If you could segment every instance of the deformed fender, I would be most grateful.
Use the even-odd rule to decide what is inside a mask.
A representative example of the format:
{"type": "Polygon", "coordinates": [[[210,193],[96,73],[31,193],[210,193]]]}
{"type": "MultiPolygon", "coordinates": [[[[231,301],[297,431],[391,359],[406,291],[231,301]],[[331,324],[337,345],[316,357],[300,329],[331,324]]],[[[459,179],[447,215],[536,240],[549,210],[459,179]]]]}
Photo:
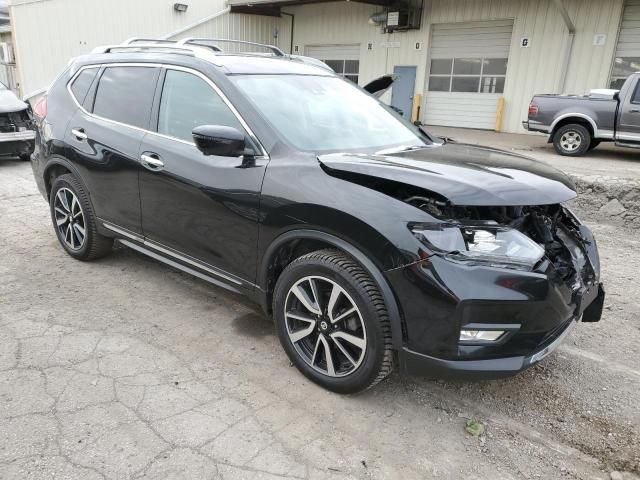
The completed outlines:
{"type": "MultiPolygon", "coordinates": [[[[258,279],[258,287],[266,293],[269,260],[277,249],[285,243],[297,239],[308,239],[321,241],[334,246],[345,252],[357,261],[377,283],[386,305],[391,327],[393,348],[400,351],[403,343],[402,330],[402,319],[396,298],[388,282],[379,268],[360,250],[345,240],[325,232],[307,229],[289,231],[279,236],[269,245],[262,259],[258,279]]],[[[262,294],[260,299],[263,309],[267,312],[266,294],[262,294]]]]}

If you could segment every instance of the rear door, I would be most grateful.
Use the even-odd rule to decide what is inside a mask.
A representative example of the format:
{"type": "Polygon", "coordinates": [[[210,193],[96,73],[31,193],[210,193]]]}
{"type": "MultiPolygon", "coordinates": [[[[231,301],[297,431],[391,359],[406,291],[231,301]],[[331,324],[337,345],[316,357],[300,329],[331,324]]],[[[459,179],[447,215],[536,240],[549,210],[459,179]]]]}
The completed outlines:
{"type": "MultiPolygon", "coordinates": [[[[90,192],[96,215],[109,224],[137,233],[141,233],[141,219],[138,177],[141,166],[139,160],[139,151],[142,139],[149,125],[154,93],[160,69],[154,66],[124,65],[116,65],[102,68],[86,93],[82,69],[77,75],[77,92],[74,97],[80,106],[69,123],[66,139],[70,159],[80,165],[86,173],[84,180],[90,192]]],[[[72,94],[76,84],[71,83],[72,94]]]]}
{"type": "Polygon", "coordinates": [[[214,83],[199,72],[177,67],[167,67],[161,80],[154,117],[156,132],[145,136],[140,154],[155,159],[154,164],[141,171],[140,180],[143,231],[147,241],[156,242],[156,247],[184,262],[193,263],[228,282],[242,285],[255,280],[260,191],[267,163],[264,157],[246,161],[241,157],[206,156],[197,149],[192,139],[192,129],[202,125],[223,125],[233,127],[245,133],[248,140],[248,147],[258,152],[262,151],[244,123],[214,83]]]}
{"type": "Polygon", "coordinates": [[[616,140],[627,143],[630,142],[640,142],[640,76],[632,81],[633,83],[626,92],[624,88],[620,95],[622,95],[618,118],[618,124],[616,132],[616,140]]]}

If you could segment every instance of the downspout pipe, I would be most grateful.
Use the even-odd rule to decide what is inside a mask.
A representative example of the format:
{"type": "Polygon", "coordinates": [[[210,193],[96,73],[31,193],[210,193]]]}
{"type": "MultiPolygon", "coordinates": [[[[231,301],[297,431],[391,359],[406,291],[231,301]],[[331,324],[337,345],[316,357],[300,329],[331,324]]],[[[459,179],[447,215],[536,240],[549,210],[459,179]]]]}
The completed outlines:
{"type": "Polygon", "coordinates": [[[565,50],[561,73],[559,81],[559,93],[565,93],[566,82],[569,64],[573,48],[576,30],[574,24],[569,15],[565,5],[564,6],[563,0],[553,0],[559,11],[563,19],[568,31],[568,39],[565,50]]]}

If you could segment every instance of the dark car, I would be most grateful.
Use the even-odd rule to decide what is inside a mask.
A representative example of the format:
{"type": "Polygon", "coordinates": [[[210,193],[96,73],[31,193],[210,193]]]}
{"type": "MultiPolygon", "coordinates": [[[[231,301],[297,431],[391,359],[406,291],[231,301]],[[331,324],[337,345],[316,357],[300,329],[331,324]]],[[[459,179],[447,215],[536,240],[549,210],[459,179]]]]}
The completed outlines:
{"type": "Polygon", "coordinates": [[[33,123],[30,108],[28,104],[18,99],[14,92],[0,82],[0,157],[18,157],[23,160],[29,160],[30,155],[33,151],[35,135],[33,123]]]}
{"type": "Polygon", "coordinates": [[[401,372],[424,375],[492,378],[514,374],[537,362],[553,350],[578,321],[599,321],[604,296],[596,243],[590,231],[562,204],[576,196],[574,185],[562,172],[527,158],[493,149],[446,142],[411,124],[357,86],[331,72],[275,51],[273,56],[227,53],[194,39],[173,44],[153,43],[105,47],[75,60],[57,80],[35,110],[39,126],[32,166],[37,184],[50,205],[54,229],[63,248],[75,259],[91,260],[110,254],[114,240],[171,266],[255,300],[274,321],[284,350],[303,374],[324,387],[337,392],[355,392],[375,385],[397,366],[401,372]]]}

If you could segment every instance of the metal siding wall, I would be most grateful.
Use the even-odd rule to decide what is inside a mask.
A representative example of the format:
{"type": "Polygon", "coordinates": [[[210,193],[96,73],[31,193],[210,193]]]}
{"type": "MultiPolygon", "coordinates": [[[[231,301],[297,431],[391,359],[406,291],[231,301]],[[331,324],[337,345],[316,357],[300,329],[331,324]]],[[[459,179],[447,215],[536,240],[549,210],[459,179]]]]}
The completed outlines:
{"type": "MultiPolygon", "coordinates": [[[[22,89],[24,94],[47,86],[65,66],[70,58],[89,52],[96,46],[121,42],[130,37],[157,37],[179,29],[224,9],[226,5],[224,0],[190,0],[187,13],[178,13],[173,10],[173,0],[51,0],[30,1],[13,0],[10,10],[13,25],[16,51],[18,58],[22,89]]],[[[182,34],[178,38],[195,35],[228,37],[263,41],[273,43],[273,27],[280,27],[281,22],[278,18],[228,14],[182,34]]],[[[288,21],[283,25],[288,28],[288,21]]]]}
{"type": "MultiPolygon", "coordinates": [[[[433,24],[513,19],[513,34],[510,48],[509,63],[504,95],[506,103],[503,125],[503,131],[525,133],[520,122],[527,117],[528,102],[535,93],[558,93],[564,50],[568,37],[566,28],[555,4],[550,0],[426,0],[421,30],[392,34],[380,34],[380,28],[367,23],[368,17],[381,8],[351,2],[329,3],[286,8],[296,15],[294,37],[294,45],[299,45],[302,53],[304,45],[361,43],[360,84],[364,83],[380,75],[392,72],[395,65],[417,65],[416,92],[423,92],[428,71],[429,50],[428,45],[433,24]],[[399,42],[400,48],[383,48],[380,42],[399,42]],[[526,36],[532,44],[529,48],[520,48],[519,41],[526,36]],[[414,42],[422,42],[422,50],[414,50],[414,42]],[[366,50],[367,43],[374,43],[373,51],[366,50]]],[[[563,0],[578,30],[575,39],[566,80],[566,91],[574,93],[587,93],[591,88],[606,87],[616,41],[623,0],[563,0]],[[606,45],[598,47],[592,45],[595,33],[607,35],[606,45]]]]}
{"type": "Polygon", "coordinates": [[[437,24],[433,26],[431,44],[430,43],[431,58],[449,58],[456,57],[460,58],[483,57],[504,58],[508,57],[512,38],[513,20],[500,20],[496,21],[473,22],[444,24],[437,24]]]}
{"type": "Polygon", "coordinates": [[[625,4],[622,23],[618,43],[616,50],[616,57],[630,57],[639,56],[640,48],[640,0],[627,0],[625,4]]]}
{"type": "Polygon", "coordinates": [[[586,94],[593,88],[608,88],[610,71],[614,56],[623,7],[623,0],[597,2],[580,0],[565,0],[569,12],[574,21],[576,28],[576,35],[573,52],[569,65],[567,78],[564,93],[586,94]],[[594,34],[607,34],[605,46],[593,46],[594,34]]]}

